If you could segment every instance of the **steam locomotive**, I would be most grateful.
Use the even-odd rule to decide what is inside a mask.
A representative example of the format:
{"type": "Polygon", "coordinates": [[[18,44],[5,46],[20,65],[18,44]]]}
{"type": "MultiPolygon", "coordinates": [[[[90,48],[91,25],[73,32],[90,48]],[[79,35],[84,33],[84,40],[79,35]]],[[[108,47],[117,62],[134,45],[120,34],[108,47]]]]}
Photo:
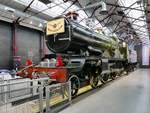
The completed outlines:
{"type": "Polygon", "coordinates": [[[117,39],[105,36],[95,32],[87,28],[72,20],[65,18],[58,18],[51,21],[47,24],[47,32],[46,43],[48,48],[53,52],[59,54],[65,54],[64,59],[67,59],[67,63],[64,63],[71,68],[69,70],[68,80],[70,80],[72,84],[72,89],[74,89],[73,96],[77,93],[79,88],[88,84],[92,84],[90,85],[94,88],[96,88],[99,80],[103,83],[107,82],[109,78],[114,79],[117,75],[121,75],[121,73],[125,70],[127,71],[128,64],[127,55],[127,48],[120,45],[117,39]],[[55,33],[56,31],[60,33],[55,33]]]}
{"type": "Polygon", "coordinates": [[[58,82],[62,82],[71,81],[72,95],[73,96],[75,96],[80,88],[86,85],[87,85],[91,84],[92,88],[96,88],[98,84],[99,80],[103,83],[106,83],[110,78],[114,80],[116,76],[120,76],[124,71],[128,72],[129,68],[127,57],[127,47],[123,47],[121,46],[116,38],[108,37],[95,32],[94,31],[89,29],[70,19],[68,19],[64,17],[60,17],[52,20],[47,23],[46,36],[46,43],[49,50],[53,52],[53,54],[49,55],[45,55],[42,62],[38,65],[34,66],[28,66],[30,67],[22,70],[24,71],[19,71],[18,74],[19,76],[33,78],[40,77],[46,74],[49,78],[54,79],[58,82]]]}

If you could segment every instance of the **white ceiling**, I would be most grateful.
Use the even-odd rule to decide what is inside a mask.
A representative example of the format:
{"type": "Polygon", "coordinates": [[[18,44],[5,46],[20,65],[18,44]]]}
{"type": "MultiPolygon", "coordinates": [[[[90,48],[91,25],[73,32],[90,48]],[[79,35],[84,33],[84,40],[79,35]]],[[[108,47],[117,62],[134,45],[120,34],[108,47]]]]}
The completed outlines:
{"type": "MultiPolygon", "coordinates": [[[[94,7],[90,9],[85,10],[85,13],[83,10],[79,10],[78,12],[80,16],[78,21],[82,21],[79,23],[84,24],[86,22],[84,18],[88,18],[93,14],[92,16],[95,20],[96,25],[98,25],[94,27],[103,27],[104,30],[113,33],[117,34],[119,38],[129,43],[130,42],[135,41],[133,42],[138,43],[142,40],[147,41],[148,38],[149,40],[149,35],[146,30],[147,26],[146,22],[146,18],[148,20],[150,16],[149,17],[147,13],[147,18],[143,17],[139,18],[139,14],[140,15],[145,16],[144,11],[140,11],[134,10],[130,11],[132,7],[133,8],[141,10],[145,10],[144,9],[143,7],[137,8],[138,4],[136,4],[131,7],[127,8],[129,6],[135,2],[135,0],[106,0],[108,12],[108,14],[104,15],[103,15],[99,13],[101,9],[102,8],[98,8],[94,7]],[[141,22],[136,21],[133,23],[131,22],[137,19],[141,20],[139,21],[141,22]],[[131,35],[133,35],[134,39],[131,39],[131,35]],[[138,15],[133,15],[134,13],[138,15]],[[140,31],[139,32],[139,28],[141,28],[140,31]],[[120,6],[124,6],[125,7],[120,7],[120,6]],[[144,33],[142,32],[141,31],[144,31],[144,33]],[[127,12],[131,11],[130,12],[130,13],[127,12]],[[99,21],[100,23],[97,22],[99,21]],[[145,27],[140,27],[143,26],[145,27]]],[[[75,5],[73,5],[68,9],[67,8],[71,5],[72,2],[67,2],[65,3],[61,0],[53,0],[51,4],[46,5],[42,3],[37,0],[35,0],[31,6],[27,11],[26,13],[32,16],[26,16],[29,18],[22,17],[23,20],[29,22],[31,21],[33,16],[37,17],[44,20],[48,20],[52,17],[58,16],[59,15],[64,11],[67,9],[65,13],[66,13],[71,10],[71,11],[79,9],[80,7],[84,7],[90,4],[94,4],[95,3],[100,2],[100,0],[78,0],[79,2],[78,4],[76,1],[75,5]],[[40,13],[38,12],[41,11],[40,13]]],[[[32,0],[0,0],[0,4],[3,4],[18,10],[23,11],[32,0]]],[[[149,10],[150,8],[148,5],[147,9],[149,10]]],[[[71,0],[69,1],[73,1],[75,0],[71,0]]]]}

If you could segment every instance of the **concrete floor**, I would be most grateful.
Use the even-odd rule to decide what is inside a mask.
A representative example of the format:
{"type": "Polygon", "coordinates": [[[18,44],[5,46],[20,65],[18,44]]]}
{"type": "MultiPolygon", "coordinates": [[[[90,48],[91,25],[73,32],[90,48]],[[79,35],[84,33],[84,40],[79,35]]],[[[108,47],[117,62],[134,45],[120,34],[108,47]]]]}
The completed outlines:
{"type": "Polygon", "coordinates": [[[122,78],[115,81],[109,85],[95,93],[76,103],[72,105],[60,112],[61,113],[150,113],[150,69],[140,69],[133,72],[128,76],[122,77],[122,78]]]}

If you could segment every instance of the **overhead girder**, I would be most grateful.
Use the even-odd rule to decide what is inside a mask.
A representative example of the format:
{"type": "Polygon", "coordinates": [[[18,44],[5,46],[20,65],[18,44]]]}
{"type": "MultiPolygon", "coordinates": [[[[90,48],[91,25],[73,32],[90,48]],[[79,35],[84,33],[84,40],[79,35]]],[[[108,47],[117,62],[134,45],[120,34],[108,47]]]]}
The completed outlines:
{"type": "MultiPolygon", "coordinates": [[[[107,23],[108,25],[108,23],[111,18],[111,16],[109,16],[107,22],[105,23],[105,27],[107,23]]],[[[112,12],[114,12],[117,8],[118,7],[115,7],[112,12]]],[[[116,2],[117,4],[119,0],[117,0],[116,2]]],[[[112,6],[110,10],[113,8],[112,6]]]]}
{"type": "MultiPolygon", "coordinates": [[[[26,12],[30,7],[34,1],[35,0],[32,0],[28,5],[23,11],[24,12],[26,12]]],[[[18,17],[15,21],[15,23],[19,23],[21,17],[18,17]]]]}
{"type": "MultiPolygon", "coordinates": [[[[136,8],[128,7],[120,5],[108,3],[106,2],[107,5],[113,6],[117,7],[124,8],[127,10],[128,9],[140,11],[144,11],[144,12],[149,10],[136,9],[138,8],[136,8]]],[[[136,3],[136,2],[135,1],[135,3],[136,3]]]]}
{"type": "MultiPolygon", "coordinates": [[[[126,16],[127,15],[128,15],[131,11],[131,8],[126,14],[126,15],[122,15],[121,22],[126,16]]],[[[113,29],[113,34],[115,32],[117,28],[120,24],[120,22],[118,22],[118,23],[114,30],[113,29]]],[[[131,6],[135,5],[136,2],[135,2],[128,7],[133,7],[131,6]]],[[[125,8],[126,11],[128,8],[125,8]]]]}

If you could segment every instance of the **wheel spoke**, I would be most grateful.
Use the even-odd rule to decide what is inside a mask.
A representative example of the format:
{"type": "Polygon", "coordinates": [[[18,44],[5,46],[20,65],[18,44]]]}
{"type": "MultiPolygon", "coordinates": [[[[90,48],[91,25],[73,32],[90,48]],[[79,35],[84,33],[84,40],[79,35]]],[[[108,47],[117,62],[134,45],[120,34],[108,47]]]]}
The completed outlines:
{"type": "Polygon", "coordinates": [[[72,96],[75,96],[77,94],[79,87],[79,81],[77,76],[71,76],[69,80],[71,81],[71,92],[72,96]]]}
{"type": "Polygon", "coordinates": [[[98,76],[92,76],[90,80],[90,85],[91,83],[92,88],[96,88],[98,84],[98,79],[99,81],[98,76]]]}
{"type": "Polygon", "coordinates": [[[108,81],[109,77],[109,75],[107,74],[103,74],[102,76],[101,74],[100,80],[102,83],[106,83],[108,81]]]}

